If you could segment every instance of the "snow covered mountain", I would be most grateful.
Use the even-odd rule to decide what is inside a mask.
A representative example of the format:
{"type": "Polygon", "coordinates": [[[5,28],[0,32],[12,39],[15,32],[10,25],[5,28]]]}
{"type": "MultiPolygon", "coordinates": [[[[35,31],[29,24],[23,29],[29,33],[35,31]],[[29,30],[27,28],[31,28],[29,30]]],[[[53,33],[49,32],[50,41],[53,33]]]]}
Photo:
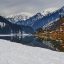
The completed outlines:
{"type": "Polygon", "coordinates": [[[0,64],[64,64],[64,53],[63,52],[59,52],[53,51],[47,49],[36,47],[32,47],[24,45],[17,43],[12,42],[4,40],[1,40],[0,38],[0,64]]]}
{"type": "Polygon", "coordinates": [[[41,13],[38,13],[32,16],[28,17],[28,14],[27,16],[23,15],[25,16],[21,15],[19,15],[17,16],[18,15],[14,16],[10,17],[12,18],[8,18],[8,20],[19,25],[23,25],[32,27],[36,32],[36,29],[43,28],[44,28],[51,23],[52,23],[60,19],[60,15],[62,15],[63,18],[64,14],[64,7],[63,7],[59,9],[53,9],[55,8],[51,9],[53,8],[45,10],[46,11],[46,15],[45,12],[41,13]]]}
{"type": "MultiPolygon", "coordinates": [[[[24,21],[19,21],[16,23],[20,25],[31,26],[32,28],[36,28],[37,27],[38,30],[38,27],[40,28],[41,27],[41,25],[43,26],[43,24],[42,23],[45,23],[44,25],[44,27],[47,23],[45,22],[48,21],[45,17],[47,17],[50,20],[51,19],[51,15],[53,15],[52,17],[54,17],[54,14],[56,13],[57,10],[59,10],[54,8],[49,8],[49,9],[47,9],[43,13],[38,13],[34,15],[28,19],[24,21]],[[45,19],[45,20],[41,20],[41,19],[45,19]],[[42,24],[40,25],[40,23],[42,24]],[[50,16],[50,17],[49,17],[50,16]],[[40,20],[41,20],[41,21],[40,20]],[[45,20],[46,20],[46,21],[45,20]],[[43,21],[43,22],[42,22],[43,21]],[[38,23],[37,22],[38,22],[38,23]],[[42,23],[41,23],[42,22],[42,23]],[[39,25],[39,26],[38,26],[39,25]],[[35,26],[35,27],[34,27],[35,26]]],[[[58,18],[55,19],[53,18],[52,21],[54,21],[57,20],[58,18]]],[[[57,15],[57,14],[56,15],[57,15]]]]}
{"type": "Polygon", "coordinates": [[[48,8],[43,11],[42,13],[44,16],[50,13],[52,13],[56,11],[57,10],[59,9],[57,8],[51,7],[53,8],[48,8]]]}
{"type": "Polygon", "coordinates": [[[60,15],[62,18],[64,15],[64,7],[61,8],[57,10],[52,13],[50,13],[45,16],[41,19],[37,20],[32,26],[34,29],[35,30],[39,28],[42,28],[51,22],[54,22],[60,19],[60,15]]]}
{"type": "Polygon", "coordinates": [[[50,13],[54,12],[54,11],[58,9],[55,8],[51,8],[44,10],[44,12],[38,13],[34,15],[29,13],[24,13],[26,12],[17,14],[14,15],[11,15],[6,17],[10,22],[17,23],[15,22],[21,23],[21,20],[22,21],[26,21],[26,20],[28,21],[24,24],[29,23],[33,23],[32,22],[42,18],[44,16],[45,16],[50,13]],[[19,20],[20,22],[18,22],[19,20]],[[29,21],[30,21],[31,22],[29,22],[29,21]]]}
{"type": "Polygon", "coordinates": [[[44,16],[40,13],[38,13],[34,15],[28,19],[24,21],[18,21],[17,24],[28,26],[32,26],[34,23],[36,21],[42,18],[44,16]]]}
{"type": "Polygon", "coordinates": [[[9,21],[14,23],[19,21],[23,21],[24,19],[24,21],[30,18],[31,16],[31,14],[25,13],[18,13],[20,14],[11,15],[6,18],[9,20],[9,21]]]}

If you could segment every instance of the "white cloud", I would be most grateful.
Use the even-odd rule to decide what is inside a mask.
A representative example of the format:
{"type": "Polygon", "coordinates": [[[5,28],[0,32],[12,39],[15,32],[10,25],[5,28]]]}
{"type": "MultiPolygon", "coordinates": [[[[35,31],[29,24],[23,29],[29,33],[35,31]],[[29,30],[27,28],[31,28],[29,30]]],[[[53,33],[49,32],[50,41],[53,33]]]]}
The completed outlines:
{"type": "Polygon", "coordinates": [[[37,13],[38,12],[42,11],[48,8],[57,7],[62,7],[64,3],[64,0],[0,0],[0,14],[3,15],[9,15],[17,13],[26,12],[33,14],[37,13]]]}

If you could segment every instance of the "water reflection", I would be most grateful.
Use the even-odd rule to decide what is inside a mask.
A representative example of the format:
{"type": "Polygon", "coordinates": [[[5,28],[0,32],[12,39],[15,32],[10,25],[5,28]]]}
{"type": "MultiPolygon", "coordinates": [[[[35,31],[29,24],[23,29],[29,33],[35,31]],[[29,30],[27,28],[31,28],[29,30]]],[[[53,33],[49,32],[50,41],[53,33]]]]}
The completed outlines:
{"type": "Polygon", "coordinates": [[[42,40],[38,39],[40,38],[35,38],[37,37],[33,35],[29,33],[30,34],[27,34],[23,32],[23,33],[22,35],[20,31],[18,34],[10,34],[4,35],[0,35],[0,39],[4,39],[9,40],[14,42],[21,43],[23,44],[32,46],[37,47],[45,48],[53,50],[58,50],[55,48],[57,48],[59,44],[56,42],[56,45],[54,42],[56,41],[48,40],[50,41],[42,40]]]}

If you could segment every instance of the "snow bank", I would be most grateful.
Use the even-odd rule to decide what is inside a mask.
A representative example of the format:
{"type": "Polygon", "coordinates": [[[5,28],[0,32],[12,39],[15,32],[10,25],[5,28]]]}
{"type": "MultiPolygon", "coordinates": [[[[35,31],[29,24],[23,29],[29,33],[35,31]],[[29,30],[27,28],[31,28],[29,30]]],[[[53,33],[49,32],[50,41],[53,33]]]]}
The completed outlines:
{"type": "Polygon", "coordinates": [[[17,43],[10,42],[5,40],[0,40],[0,64],[64,64],[64,53],[60,52],[57,52],[46,49],[43,48],[33,47],[28,46],[17,43]]]}

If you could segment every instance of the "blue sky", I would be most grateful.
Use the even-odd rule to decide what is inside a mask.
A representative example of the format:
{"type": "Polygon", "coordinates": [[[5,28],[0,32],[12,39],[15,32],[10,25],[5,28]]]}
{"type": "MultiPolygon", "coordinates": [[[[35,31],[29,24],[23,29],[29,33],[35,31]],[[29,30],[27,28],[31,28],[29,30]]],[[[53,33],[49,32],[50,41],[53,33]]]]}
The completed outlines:
{"type": "Polygon", "coordinates": [[[34,14],[38,12],[42,12],[44,10],[48,8],[59,8],[63,6],[64,2],[64,0],[0,0],[0,15],[5,15],[3,16],[8,15],[19,13],[25,12],[26,13],[34,14]]]}

